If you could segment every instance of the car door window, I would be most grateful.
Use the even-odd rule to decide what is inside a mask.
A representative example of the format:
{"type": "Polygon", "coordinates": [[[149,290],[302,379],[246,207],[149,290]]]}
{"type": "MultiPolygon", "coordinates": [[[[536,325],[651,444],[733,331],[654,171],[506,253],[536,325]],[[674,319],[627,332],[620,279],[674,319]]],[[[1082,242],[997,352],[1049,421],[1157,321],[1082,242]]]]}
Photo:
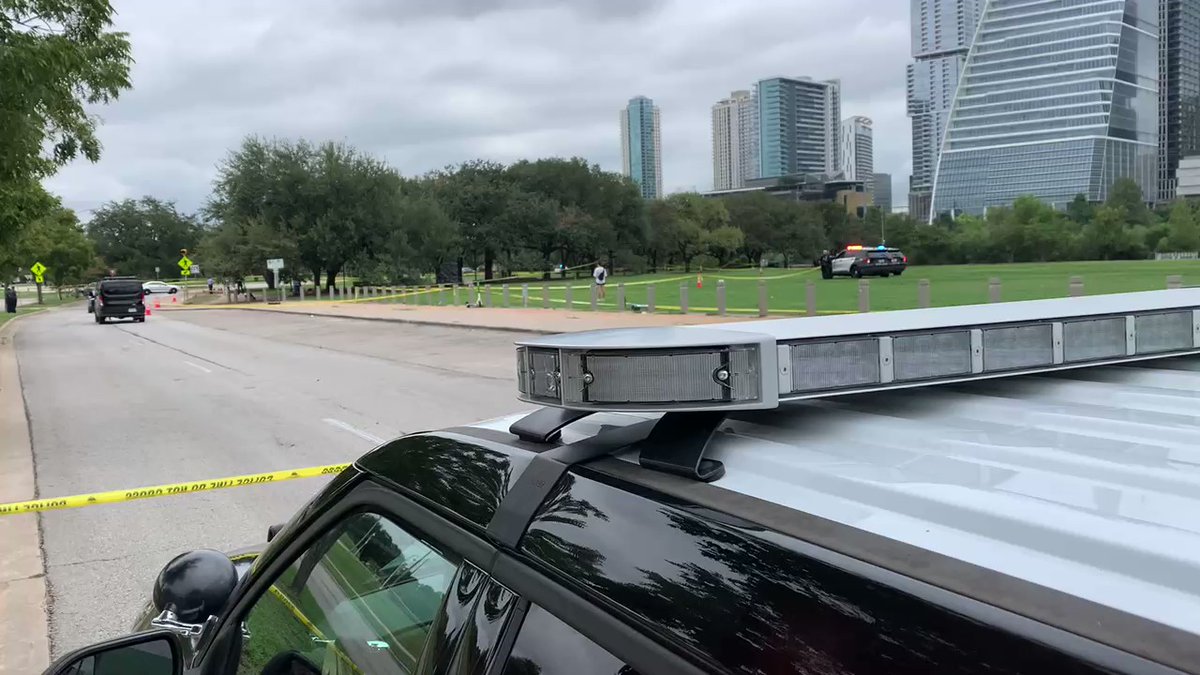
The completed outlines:
{"type": "Polygon", "coordinates": [[[245,632],[238,670],[239,675],[304,672],[332,675],[363,673],[385,675],[416,672],[425,643],[443,611],[444,602],[461,561],[382,516],[362,512],[351,517],[293,562],[255,603],[244,619],[245,632]]]}
{"type": "Polygon", "coordinates": [[[540,607],[531,605],[519,632],[503,671],[503,675],[638,675],[635,670],[588,638],[540,607]]]}

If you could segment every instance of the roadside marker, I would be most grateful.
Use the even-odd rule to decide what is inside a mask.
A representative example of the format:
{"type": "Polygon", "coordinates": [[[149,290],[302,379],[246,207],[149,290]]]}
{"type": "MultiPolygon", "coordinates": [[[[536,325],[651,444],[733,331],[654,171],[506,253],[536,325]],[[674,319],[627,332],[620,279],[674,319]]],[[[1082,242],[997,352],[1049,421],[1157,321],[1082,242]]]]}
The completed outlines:
{"type": "Polygon", "coordinates": [[[173,304],[177,303],[177,298],[173,295],[172,294],[171,301],[173,304]]]}

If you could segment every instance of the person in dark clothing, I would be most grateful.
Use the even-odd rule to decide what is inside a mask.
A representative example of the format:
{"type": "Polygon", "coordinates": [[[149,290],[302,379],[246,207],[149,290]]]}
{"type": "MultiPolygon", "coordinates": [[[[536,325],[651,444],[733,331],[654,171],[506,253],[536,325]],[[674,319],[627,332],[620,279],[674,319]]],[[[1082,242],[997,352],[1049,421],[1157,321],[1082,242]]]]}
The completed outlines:
{"type": "Polygon", "coordinates": [[[822,277],[827,279],[832,277],[832,256],[829,250],[825,249],[819,259],[822,277]]]}
{"type": "Polygon", "coordinates": [[[5,309],[7,313],[15,313],[17,306],[17,294],[15,288],[9,284],[5,289],[5,309]]]}

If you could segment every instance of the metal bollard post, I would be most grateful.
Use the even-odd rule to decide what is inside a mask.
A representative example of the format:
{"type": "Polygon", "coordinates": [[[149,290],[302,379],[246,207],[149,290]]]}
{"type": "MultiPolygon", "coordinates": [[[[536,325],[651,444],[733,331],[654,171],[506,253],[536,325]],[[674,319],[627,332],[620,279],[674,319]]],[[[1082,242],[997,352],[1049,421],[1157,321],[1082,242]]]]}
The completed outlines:
{"type": "Polygon", "coordinates": [[[447,301],[447,297],[446,290],[444,286],[438,286],[438,306],[444,306],[447,301]]]}
{"type": "Polygon", "coordinates": [[[680,284],[680,305],[681,313],[687,314],[689,309],[688,296],[688,288],[686,284],[680,284]]]}
{"type": "Polygon", "coordinates": [[[868,279],[863,278],[859,280],[858,291],[858,310],[862,313],[866,313],[870,311],[869,283],[868,279]]]}
{"type": "Polygon", "coordinates": [[[758,317],[767,317],[769,308],[768,305],[768,297],[766,281],[765,279],[759,279],[758,284],[758,317]]]}
{"type": "Polygon", "coordinates": [[[338,289],[339,291],[339,298],[341,302],[346,302],[346,288],[347,287],[343,286],[338,289]]]}
{"type": "Polygon", "coordinates": [[[569,311],[573,309],[572,288],[569,284],[565,286],[565,308],[569,311]]]}
{"type": "Polygon", "coordinates": [[[927,279],[920,279],[918,283],[918,308],[928,308],[931,304],[930,281],[927,279]]]}
{"type": "Polygon", "coordinates": [[[1167,289],[1178,289],[1183,287],[1183,277],[1180,275],[1171,275],[1167,277],[1167,289]]]}
{"type": "Polygon", "coordinates": [[[1084,288],[1082,276],[1071,276],[1069,282],[1069,297],[1079,297],[1083,295],[1084,288]]]}
{"type": "Polygon", "coordinates": [[[806,315],[810,317],[817,315],[816,290],[815,284],[810,280],[806,282],[806,315]]]}
{"type": "Polygon", "coordinates": [[[299,301],[303,302],[305,298],[305,290],[304,285],[302,282],[299,288],[299,301]]]}
{"type": "Polygon", "coordinates": [[[726,289],[724,280],[718,280],[716,289],[717,311],[719,316],[726,316],[726,289]]]}
{"type": "Polygon", "coordinates": [[[626,297],[624,283],[619,283],[617,289],[617,297],[616,299],[617,311],[622,312],[626,310],[626,297]]]}
{"type": "Polygon", "coordinates": [[[590,286],[590,311],[595,312],[598,308],[598,291],[599,289],[597,285],[594,284],[590,286]]]}
{"type": "Polygon", "coordinates": [[[989,279],[988,286],[988,303],[996,303],[1001,302],[1001,279],[993,277],[989,279]]]}
{"type": "Polygon", "coordinates": [[[492,288],[490,285],[484,287],[485,292],[483,298],[484,296],[484,306],[489,308],[492,307],[492,288]]]}
{"type": "Polygon", "coordinates": [[[522,308],[529,308],[529,284],[522,284],[522,308]]]}
{"type": "Polygon", "coordinates": [[[656,308],[655,296],[656,292],[656,287],[650,284],[647,288],[647,312],[653,314],[656,308]]]}
{"type": "Polygon", "coordinates": [[[542,284],[542,308],[546,309],[550,308],[550,289],[548,284],[542,284]]]}
{"type": "Polygon", "coordinates": [[[315,300],[320,301],[322,298],[321,288],[320,284],[315,284],[315,300]]]}
{"type": "Polygon", "coordinates": [[[502,287],[502,303],[503,307],[508,308],[510,305],[510,289],[508,284],[504,284],[502,287]]]}
{"type": "Polygon", "coordinates": [[[459,297],[459,287],[456,283],[452,288],[452,300],[454,305],[457,306],[460,304],[459,297]]]}

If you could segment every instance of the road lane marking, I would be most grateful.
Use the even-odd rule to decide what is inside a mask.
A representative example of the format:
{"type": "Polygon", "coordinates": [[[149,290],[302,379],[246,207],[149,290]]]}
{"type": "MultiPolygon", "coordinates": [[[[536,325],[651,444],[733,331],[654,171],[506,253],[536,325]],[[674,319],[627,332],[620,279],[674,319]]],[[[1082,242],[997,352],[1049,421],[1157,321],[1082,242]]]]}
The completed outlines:
{"type": "Polygon", "coordinates": [[[213,371],[209,369],[186,360],[182,363],[191,367],[199,370],[205,373],[212,373],[213,371]]]}
{"type": "Polygon", "coordinates": [[[346,431],[375,444],[381,444],[385,440],[365,431],[359,429],[343,421],[332,418],[324,418],[323,421],[328,424],[346,431]]]}

